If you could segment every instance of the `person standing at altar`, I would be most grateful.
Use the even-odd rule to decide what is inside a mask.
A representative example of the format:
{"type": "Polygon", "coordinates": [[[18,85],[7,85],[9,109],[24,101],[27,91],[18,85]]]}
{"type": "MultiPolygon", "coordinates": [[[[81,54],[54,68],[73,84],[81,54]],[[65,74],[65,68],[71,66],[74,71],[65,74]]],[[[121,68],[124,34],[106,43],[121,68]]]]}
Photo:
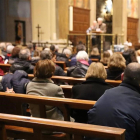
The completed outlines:
{"type": "MultiPolygon", "coordinates": [[[[93,32],[94,31],[96,31],[97,27],[98,27],[97,22],[98,21],[93,21],[93,22],[92,26],[87,29],[86,33],[88,34],[93,32]]],[[[92,38],[92,46],[95,46],[97,43],[96,36],[93,34],[95,33],[93,33],[92,38]]]]}
{"type": "Polygon", "coordinates": [[[97,20],[98,26],[99,27],[95,30],[101,32],[102,33],[106,33],[106,25],[107,24],[103,23],[103,19],[102,18],[98,18],[97,20]]]}
{"type": "MultiPolygon", "coordinates": [[[[98,28],[97,26],[96,32],[103,33],[103,34],[106,33],[106,25],[107,24],[103,23],[103,18],[100,18],[100,16],[97,20],[98,28]]],[[[100,54],[101,52],[101,36],[97,36],[97,44],[100,54]]]]}

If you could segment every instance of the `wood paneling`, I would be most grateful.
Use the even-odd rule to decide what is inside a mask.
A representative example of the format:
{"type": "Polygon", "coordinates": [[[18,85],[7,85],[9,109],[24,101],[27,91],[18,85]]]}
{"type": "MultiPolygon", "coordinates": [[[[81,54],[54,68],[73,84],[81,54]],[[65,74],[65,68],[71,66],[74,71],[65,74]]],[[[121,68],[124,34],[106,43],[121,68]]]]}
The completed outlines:
{"type": "Polygon", "coordinates": [[[128,17],[127,24],[127,39],[130,43],[131,41],[134,47],[137,43],[138,45],[138,24],[139,20],[135,18],[132,18],[128,17]]]}
{"type": "MultiPolygon", "coordinates": [[[[91,10],[82,8],[74,7],[73,8],[73,31],[68,32],[71,34],[86,34],[86,30],[90,27],[90,11],[91,10]]],[[[75,46],[79,41],[83,41],[81,42],[86,43],[86,37],[84,36],[76,36],[76,38],[73,36],[71,36],[70,39],[73,43],[75,46]]]]}

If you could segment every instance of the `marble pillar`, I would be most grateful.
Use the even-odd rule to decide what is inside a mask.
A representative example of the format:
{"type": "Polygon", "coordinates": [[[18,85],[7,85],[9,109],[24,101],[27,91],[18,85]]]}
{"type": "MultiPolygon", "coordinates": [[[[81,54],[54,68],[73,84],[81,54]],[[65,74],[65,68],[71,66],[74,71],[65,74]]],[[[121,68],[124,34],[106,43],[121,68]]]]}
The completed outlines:
{"type": "Polygon", "coordinates": [[[96,20],[96,0],[90,0],[90,25],[92,25],[93,21],[96,20]]]}
{"type": "Polygon", "coordinates": [[[127,40],[127,0],[113,0],[113,33],[116,34],[124,34],[124,36],[122,40],[122,44],[123,43],[127,40]]]}

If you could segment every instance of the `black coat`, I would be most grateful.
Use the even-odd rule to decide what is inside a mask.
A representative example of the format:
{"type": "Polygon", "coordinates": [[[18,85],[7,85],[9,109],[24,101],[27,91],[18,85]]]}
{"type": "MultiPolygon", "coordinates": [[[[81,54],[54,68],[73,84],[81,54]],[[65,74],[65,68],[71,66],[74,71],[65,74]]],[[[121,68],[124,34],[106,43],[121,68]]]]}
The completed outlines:
{"type": "MultiPolygon", "coordinates": [[[[91,100],[96,101],[102,96],[105,91],[106,90],[110,88],[112,88],[112,86],[107,83],[102,79],[92,78],[88,78],[86,81],[79,85],[73,86],[72,90],[73,96],[74,99],[91,100]]],[[[87,111],[78,110],[74,110],[76,111],[73,111],[73,117],[74,117],[76,122],[86,123],[87,121],[87,111]]]]}
{"type": "Polygon", "coordinates": [[[121,80],[121,74],[125,71],[121,69],[113,68],[115,69],[106,69],[107,73],[107,79],[114,80],[121,80]]]}
{"type": "MultiPolygon", "coordinates": [[[[138,84],[137,86],[133,84],[133,81],[123,81],[121,85],[120,83],[120,86],[107,90],[106,91],[103,95],[96,103],[93,108],[89,110],[88,115],[88,123],[90,124],[106,126],[122,128],[126,129],[125,136],[125,140],[140,140],[140,88],[138,84]]],[[[91,140],[93,139],[89,139],[87,140],[91,140]]]]}
{"type": "Polygon", "coordinates": [[[67,67],[71,66],[69,64],[69,58],[68,58],[64,55],[60,56],[57,56],[56,60],[59,61],[64,61],[66,63],[66,67],[67,67]]]}
{"type": "Polygon", "coordinates": [[[11,68],[10,68],[12,73],[13,73],[17,70],[23,70],[29,74],[33,74],[34,67],[35,66],[31,65],[31,63],[25,60],[20,60],[19,58],[19,60],[12,64],[11,68]]]}
{"type": "Polygon", "coordinates": [[[66,76],[67,75],[60,66],[56,65],[55,68],[55,70],[54,75],[59,76],[66,76]]]}
{"type": "Polygon", "coordinates": [[[78,61],[76,66],[74,66],[70,67],[67,72],[67,75],[70,76],[78,78],[82,78],[85,77],[87,71],[89,66],[83,64],[79,62],[78,61]]]}
{"type": "Polygon", "coordinates": [[[93,59],[98,59],[100,61],[101,58],[100,55],[92,55],[88,58],[93,59]]]}

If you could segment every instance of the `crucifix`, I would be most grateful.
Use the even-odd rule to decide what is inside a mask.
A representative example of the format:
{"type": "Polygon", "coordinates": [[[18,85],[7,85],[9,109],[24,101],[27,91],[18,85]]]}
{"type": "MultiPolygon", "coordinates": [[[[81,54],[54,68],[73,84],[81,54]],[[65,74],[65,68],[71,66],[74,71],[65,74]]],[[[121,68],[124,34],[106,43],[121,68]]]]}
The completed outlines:
{"type": "Polygon", "coordinates": [[[39,23],[37,27],[36,27],[38,30],[38,46],[39,44],[39,40],[40,34],[39,30],[41,27],[40,28],[39,23]]]}

